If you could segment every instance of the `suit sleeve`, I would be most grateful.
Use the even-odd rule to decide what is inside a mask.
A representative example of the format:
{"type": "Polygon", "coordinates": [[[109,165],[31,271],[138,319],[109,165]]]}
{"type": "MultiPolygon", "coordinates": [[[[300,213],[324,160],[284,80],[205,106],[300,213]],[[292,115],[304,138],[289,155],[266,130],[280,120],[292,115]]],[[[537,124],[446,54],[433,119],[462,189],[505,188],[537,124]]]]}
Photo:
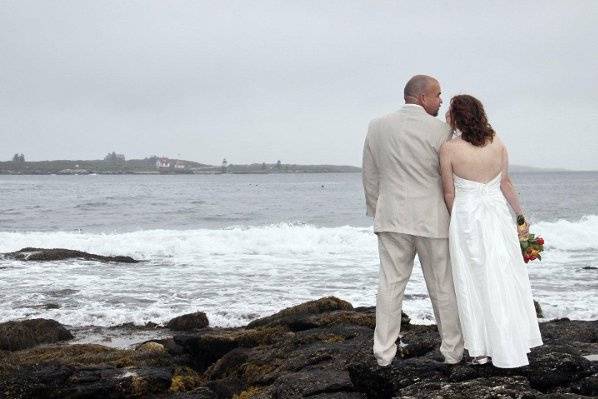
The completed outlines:
{"type": "Polygon", "coordinates": [[[376,208],[379,192],[379,176],[377,167],[371,151],[369,140],[373,127],[373,123],[370,123],[367,136],[364,144],[362,170],[362,177],[365,195],[367,209],[366,213],[368,216],[375,217],[376,208]]]}
{"type": "Polygon", "coordinates": [[[441,133],[440,133],[438,142],[437,143],[437,152],[439,152],[441,146],[452,138],[453,134],[451,127],[447,124],[443,122],[440,122],[440,129],[441,133]]]}

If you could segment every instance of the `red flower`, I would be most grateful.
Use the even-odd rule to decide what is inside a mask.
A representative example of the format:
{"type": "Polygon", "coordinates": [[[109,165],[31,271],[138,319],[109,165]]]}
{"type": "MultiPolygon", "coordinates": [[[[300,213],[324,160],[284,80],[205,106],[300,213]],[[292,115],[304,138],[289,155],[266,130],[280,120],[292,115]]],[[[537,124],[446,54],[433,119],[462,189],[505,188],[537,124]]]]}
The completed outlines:
{"type": "Polygon", "coordinates": [[[544,245],[544,239],[542,237],[539,237],[536,239],[536,243],[540,245],[544,245]]]}

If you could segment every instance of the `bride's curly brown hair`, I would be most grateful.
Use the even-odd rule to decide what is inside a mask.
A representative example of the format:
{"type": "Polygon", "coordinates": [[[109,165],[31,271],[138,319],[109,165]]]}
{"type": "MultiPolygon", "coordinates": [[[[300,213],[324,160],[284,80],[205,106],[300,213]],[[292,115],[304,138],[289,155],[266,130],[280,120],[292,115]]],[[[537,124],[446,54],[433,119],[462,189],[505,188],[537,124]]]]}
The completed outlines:
{"type": "Polygon", "coordinates": [[[449,112],[452,127],[458,129],[461,133],[461,138],[466,141],[476,146],[484,146],[488,142],[492,142],[495,135],[495,132],[489,123],[482,103],[474,97],[469,95],[457,95],[452,98],[450,104],[449,112]]]}

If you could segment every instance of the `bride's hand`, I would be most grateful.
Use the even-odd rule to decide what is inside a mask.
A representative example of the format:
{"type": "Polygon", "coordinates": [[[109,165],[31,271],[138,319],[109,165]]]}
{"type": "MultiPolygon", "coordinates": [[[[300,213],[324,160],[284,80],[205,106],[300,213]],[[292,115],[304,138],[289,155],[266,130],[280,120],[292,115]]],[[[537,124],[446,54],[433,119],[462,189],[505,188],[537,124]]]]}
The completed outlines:
{"type": "Polygon", "coordinates": [[[517,228],[518,234],[520,241],[523,237],[523,239],[527,239],[527,237],[529,234],[529,224],[530,223],[526,222],[522,225],[518,225],[517,228]]]}

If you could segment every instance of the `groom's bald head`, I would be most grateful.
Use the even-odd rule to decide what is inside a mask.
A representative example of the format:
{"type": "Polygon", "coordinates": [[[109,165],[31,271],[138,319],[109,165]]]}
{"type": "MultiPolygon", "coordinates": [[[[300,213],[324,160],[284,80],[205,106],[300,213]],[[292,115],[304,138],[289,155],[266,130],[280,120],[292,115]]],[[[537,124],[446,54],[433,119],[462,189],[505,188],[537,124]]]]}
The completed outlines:
{"type": "Polygon", "coordinates": [[[404,96],[406,103],[414,103],[420,95],[426,94],[426,93],[434,84],[438,84],[438,81],[434,78],[430,76],[424,75],[415,75],[409,80],[405,86],[404,91],[404,96]]]}
{"type": "Polygon", "coordinates": [[[437,116],[442,101],[440,97],[441,92],[438,80],[430,76],[424,75],[415,75],[406,83],[404,90],[404,99],[407,104],[417,104],[423,107],[427,113],[433,116],[437,116]]]}

